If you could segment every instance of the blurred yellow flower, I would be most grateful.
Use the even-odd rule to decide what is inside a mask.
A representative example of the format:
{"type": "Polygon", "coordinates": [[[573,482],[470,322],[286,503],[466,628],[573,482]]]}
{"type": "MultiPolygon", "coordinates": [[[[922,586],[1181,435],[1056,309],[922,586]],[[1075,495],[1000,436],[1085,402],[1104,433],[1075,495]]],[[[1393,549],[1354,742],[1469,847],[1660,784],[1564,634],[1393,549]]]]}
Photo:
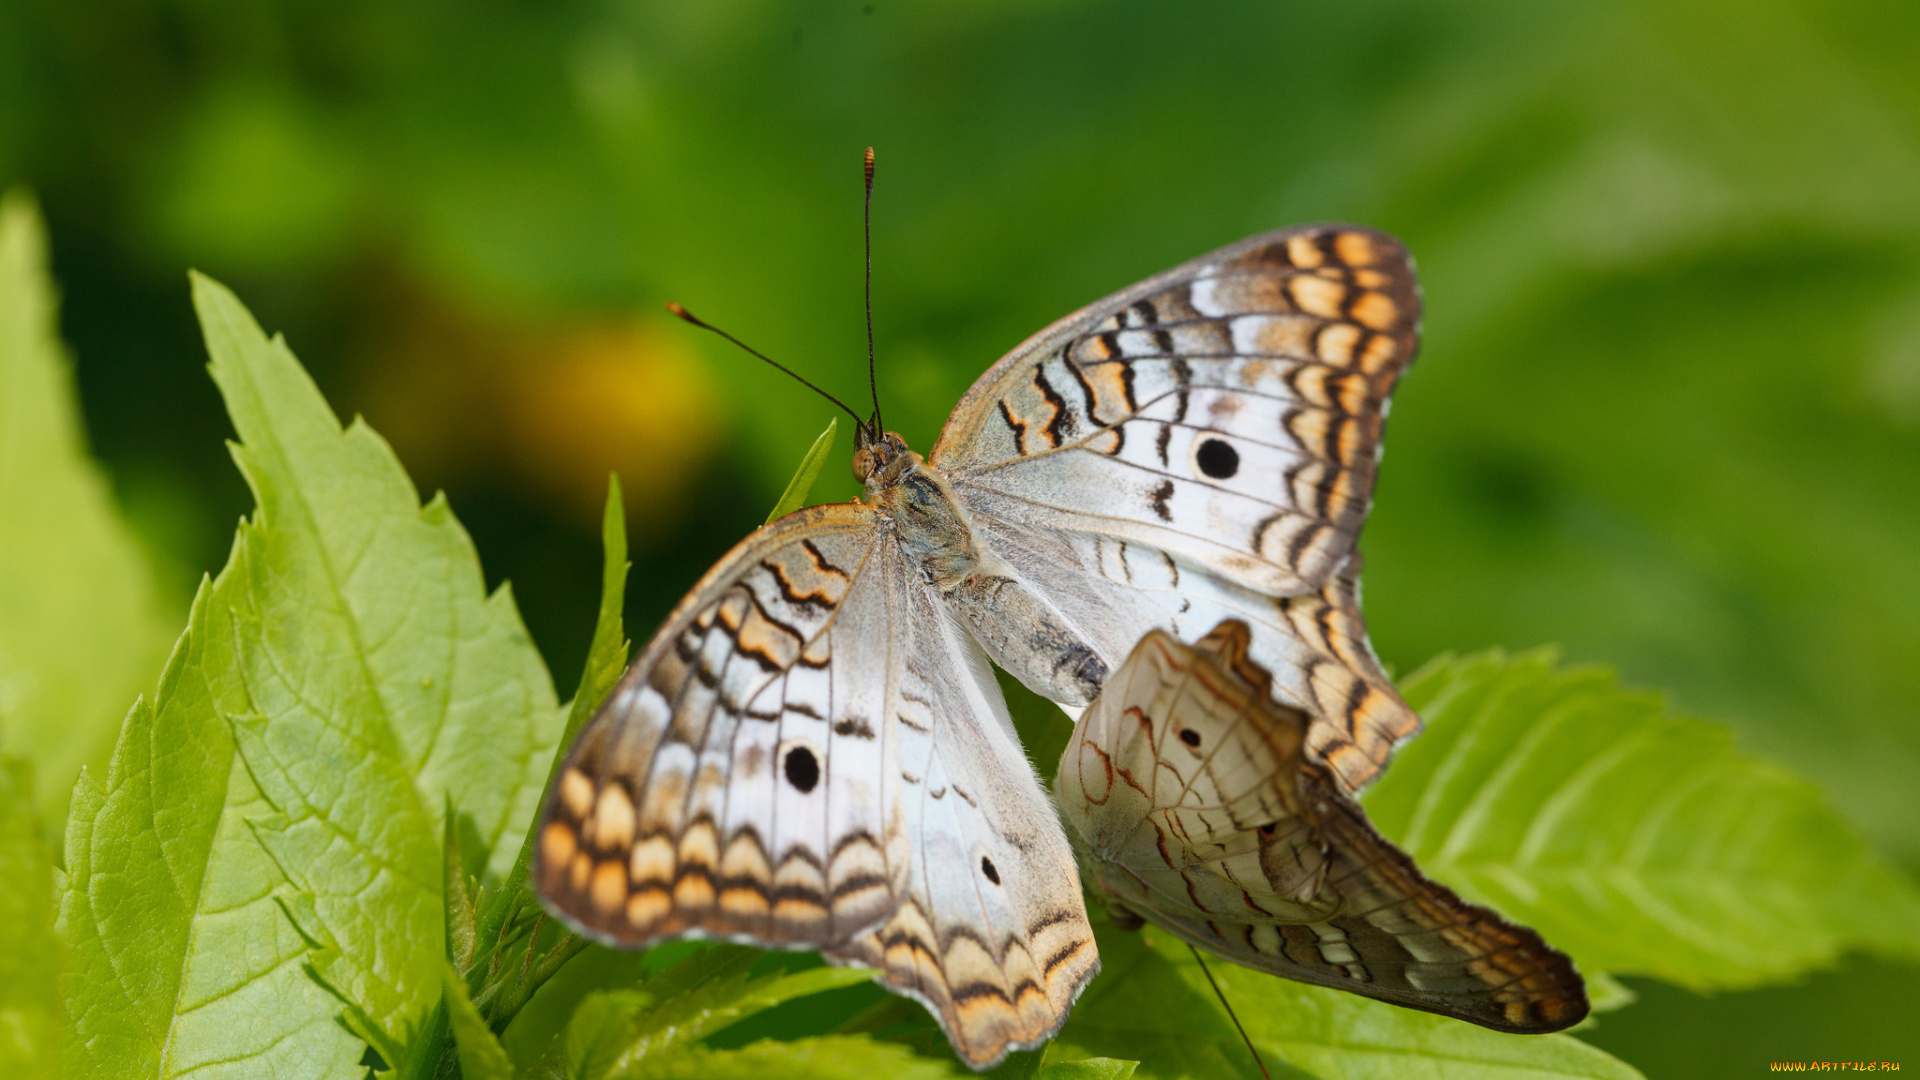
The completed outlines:
{"type": "Polygon", "coordinates": [[[694,478],[714,444],[718,425],[714,397],[700,360],[656,330],[641,323],[579,326],[527,344],[510,374],[511,390],[504,402],[513,465],[529,481],[590,523],[597,520],[605,495],[606,473],[618,471],[633,506],[649,508],[646,517],[672,516],[671,507],[694,478]]]}
{"type": "Polygon", "coordinates": [[[369,419],[391,442],[423,489],[502,482],[597,531],[609,470],[620,473],[636,530],[654,533],[679,517],[677,503],[701,476],[722,428],[721,402],[699,355],[675,341],[670,328],[641,317],[595,314],[556,318],[483,316],[428,294],[415,283],[388,278],[386,310],[369,321],[375,329],[360,351],[361,401],[369,419]]]}

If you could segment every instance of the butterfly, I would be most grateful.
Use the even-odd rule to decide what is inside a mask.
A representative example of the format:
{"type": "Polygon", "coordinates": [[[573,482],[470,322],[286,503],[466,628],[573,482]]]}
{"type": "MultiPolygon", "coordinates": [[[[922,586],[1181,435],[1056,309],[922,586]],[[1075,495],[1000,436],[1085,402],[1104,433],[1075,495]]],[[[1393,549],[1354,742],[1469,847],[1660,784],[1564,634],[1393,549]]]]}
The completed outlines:
{"type": "Polygon", "coordinates": [[[1163,631],[1149,631],[1076,724],[1056,775],[1056,799],[1085,865],[1117,924],[1135,927],[1146,917],[1191,944],[1249,967],[1515,1033],[1545,1033],[1570,1027],[1588,1013],[1584,984],[1567,957],[1548,946],[1534,931],[1466,901],[1423,875],[1412,859],[1380,835],[1326,767],[1305,753],[1308,713],[1272,700],[1269,673],[1250,659],[1248,625],[1228,619],[1190,647],[1163,631]]]}
{"type": "Polygon", "coordinates": [[[961,1058],[977,1069],[1050,1039],[1099,965],[1069,842],[1016,736],[990,665],[1070,709],[1086,706],[1149,629],[1190,637],[1228,617],[1252,627],[1250,655],[1275,673],[1274,694],[1308,709],[1307,751],[1344,790],[1366,783],[1418,724],[1372,656],[1351,591],[1326,594],[1355,564],[1354,540],[1368,510],[1390,390],[1416,351],[1419,302],[1412,265],[1397,240],[1366,228],[1312,225],[1259,235],[1165,272],[1060,320],[997,361],[962,398],[924,460],[874,418],[858,427],[853,465],[868,501],[802,509],[762,528],[726,554],[677,606],[570,748],[540,811],[534,881],[551,910],[582,935],[628,948],[683,935],[823,952],[831,962],[874,966],[886,987],[926,1004],[961,1058]]]}

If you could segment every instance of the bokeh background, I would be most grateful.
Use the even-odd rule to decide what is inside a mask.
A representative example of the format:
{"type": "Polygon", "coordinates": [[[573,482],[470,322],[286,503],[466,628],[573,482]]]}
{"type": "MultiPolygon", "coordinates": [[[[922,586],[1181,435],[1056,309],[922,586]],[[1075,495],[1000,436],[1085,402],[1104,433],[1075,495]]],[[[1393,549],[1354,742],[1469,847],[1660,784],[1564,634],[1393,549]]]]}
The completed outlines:
{"type": "MultiPolygon", "coordinates": [[[[1418,257],[1428,304],[1424,353],[1399,392],[1365,554],[1368,611],[1378,650],[1403,672],[1441,651],[1554,643],[1737,728],[1744,746],[1802,769],[1887,853],[1920,870],[1920,7],[1897,0],[1628,2],[860,3],[447,0],[10,0],[0,6],[0,185],[28,184],[45,207],[90,437],[177,606],[220,561],[248,498],[221,446],[228,433],[187,303],[186,266],[221,277],[292,344],[339,409],[366,415],[426,489],[446,489],[495,581],[507,578],[554,671],[578,671],[598,589],[597,513],[609,468],[626,481],[636,553],[628,623],[641,637],[713,559],[760,520],[832,408],[756,362],[663,316],[673,298],[854,401],[864,392],[859,151],[878,147],[874,281],[880,388],[889,423],[925,451],[957,396],[998,354],[1058,315],[1179,261],[1265,228],[1317,219],[1354,219],[1399,233],[1418,257]]],[[[1586,1036],[1657,1076],[1751,1075],[1773,1057],[1920,1060],[1910,1009],[1920,970],[1858,959],[1800,985],[1704,999],[1655,984],[1586,1036]]],[[[846,426],[815,500],[851,496],[846,426]]]]}

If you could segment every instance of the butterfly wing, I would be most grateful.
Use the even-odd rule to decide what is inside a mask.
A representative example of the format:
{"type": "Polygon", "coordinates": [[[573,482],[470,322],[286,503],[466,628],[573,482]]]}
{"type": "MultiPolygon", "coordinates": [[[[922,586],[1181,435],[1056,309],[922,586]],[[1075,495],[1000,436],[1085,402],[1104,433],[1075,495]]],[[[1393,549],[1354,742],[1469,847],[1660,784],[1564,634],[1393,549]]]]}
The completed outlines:
{"type": "Polygon", "coordinates": [[[1194,945],[1250,967],[1512,1032],[1537,1033],[1564,1029],[1587,1015],[1584,986],[1569,960],[1523,928],[1425,878],[1411,859],[1377,834],[1358,807],[1302,755],[1306,716],[1271,700],[1265,671],[1248,659],[1248,628],[1226,622],[1192,648],[1161,632],[1147,635],[1080,721],[1061,761],[1056,798],[1098,884],[1119,906],[1151,919],[1194,945]]]}
{"type": "Polygon", "coordinates": [[[899,595],[909,614],[899,621],[910,693],[903,694],[899,718],[903,820],[913,843],[905,901],[887,923],[831,954],[830,959],[877,967],[890,988],[922,1001],[938,1019],[957,1053],[976,1069],[989,1067],[1010,1050],[1036,1047],[1056,1034],[1075,998],[1098,970],[1098,959],[1070,847],[1020,745],[983,651],[922,588],[908,587],[899,595]]]}
{"type": "Polygon", "coordinates": [[[1172,269],[1064,318],[1018,347],[979,378],[952,413],[928,459],[955,483],[1017,503],[1016,520],[1072,531],[1090,531],[1149,545],[1267,595],[1296,595],[1316,590],[1344,566],[1369,508],[1389,394],[1416,350],[1420,303],[1411,261],[1397,239],[1353,226],[1309,226],[1263,234],[1172,269]]]}
{"type": "MultiPolygon", "coordinates": [[[[1419,725],[1372,654],[1359,611],[1355,540],[1368,510],[1391,389],[1416,350],[1420,303],[1411,260],[1392,236],[1351,226],[1309,226],[1261,235],[1166,272],[1065,318],[1020,346],[981,377],[957,407],[928,460],[943,470],[982,543],[1032,595],[1041,596],[1109,668],[1117,666],[1146,631],[1161,627],[1189,641],[1225,618],[1254,626],[1253,658],[1276,674],[1281,699],[1310,707],[1309,748],[1351,793],[1366,784],[1419,725]]],[[[1083,701],[1046,680],[1059,658],[1002,655],[993,658],[1041,694],[1072,704],[1083,701]]],[[[977,625],[974,632],[994,650],[994,636],[977,625]]]]}
{"type": "MultiPolygon", "coordinates": [[[[1191,641],[1224,620],[1244,622],[1253,629],[1250,658],[1270,672],[1278,700],[1305,707],[1312,719],[1306,736],[1310,755],[1329,766],[1346,792],[1356,792],[1380,773],[1397,745],[1419,732],[1420,720],[1401,698],[1369,644],[1360,607],[1357,552],[1337,574],[1310,593],[1279,597],[1261,594],[1152,546],[1098,534],[1064,532],[1020,524],[998,513],[1006,504],[992,495],[968,499],[976,537],[995,554],[1004,573],[1023,582],[1029,595],[1046,597],[1056,622],[1073,630],[1110,669],[1117,669],[1144,634],[1159,628],[1191,641]]],[[[1041,694],[1071,704],[1058,686],[1027,677],[1026,668],[1045,668],[1059,662],[1042,656],[1027,659],[995,653],[993,658],[1041,694]]],[[[995,638],[980,634],[992,652],[995,638]]],[[[979,622],[989,616],[968,612],[979,622]]]]}
{"type": "Polygon", "coordinates": [[[905,894],[908,850],[899,804],[894,726],[883,721],[904,689],[897,681],[888,572],[898,577],[897,557],[868,507],[836,505],[802,511],[755,533],[721,560],[673,613],[571,747],[543,806],[533,877],[550,906],[581,934],[629,948],[677,935],[716,937],[778,947],[819,947],[843,942],[890,916],[905,894]]]}
{"type": "Polygon", "coordinates": [[[675,936],[722,938],[773,947],[822,948],[833,961],[877,967],[888,987],[929,1005],[960,1055],[978,1068],[1051,1037],[1099,964],[1068,842],[1021,748],[984,655],[930,595],[870,508],[841,505],[804,510],[754,534],[719,563],[672,615],[573,744],[543,807],[534,873],[542,897],[569,925],[598,940],[631,948],[675,936]]]}

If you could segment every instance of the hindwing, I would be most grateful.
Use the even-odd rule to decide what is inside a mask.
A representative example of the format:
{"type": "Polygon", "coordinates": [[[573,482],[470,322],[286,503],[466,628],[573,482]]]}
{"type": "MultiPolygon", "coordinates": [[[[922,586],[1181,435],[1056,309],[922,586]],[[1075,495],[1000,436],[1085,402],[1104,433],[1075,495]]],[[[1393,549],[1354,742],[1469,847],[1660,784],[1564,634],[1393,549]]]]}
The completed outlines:
{"type": "Polygon", "coordinates": [[[1306,714],[1272,701],[1267,672],[1248,658],[1248,628],[1228,621],[1191,648],[1162,632],[1149,633],[1080,719],[1061,761],[1055,796],[1095,882],[1117,908],[1146,917],[1192,944],[1242,965],[1512,1032],[1535,1033],[1565,1029],[1588,1014],[1584,985],[1568,959],[1524,928],[1426,878],[1411,859],[1374,830],[1362,811],[1304,751],[1306,714]]]}
{"type": "Polygon", "coordinates": [[[938,1018],[957,1054],[976,1069],[989,1067],[1011,1050],[1036,1047],[1054,1035],[1099,963],[1069,844],[1018,740],[983,651],[924,591],[906,588],[900,595],[908,616],[901,621],[907,678],[918,692],[903,696],[899,713],[902,816],[913,845],[905,900],[888,922],[829,954],[830,959],[876,967],[890,988],[918,999],[938,1018]]]}

